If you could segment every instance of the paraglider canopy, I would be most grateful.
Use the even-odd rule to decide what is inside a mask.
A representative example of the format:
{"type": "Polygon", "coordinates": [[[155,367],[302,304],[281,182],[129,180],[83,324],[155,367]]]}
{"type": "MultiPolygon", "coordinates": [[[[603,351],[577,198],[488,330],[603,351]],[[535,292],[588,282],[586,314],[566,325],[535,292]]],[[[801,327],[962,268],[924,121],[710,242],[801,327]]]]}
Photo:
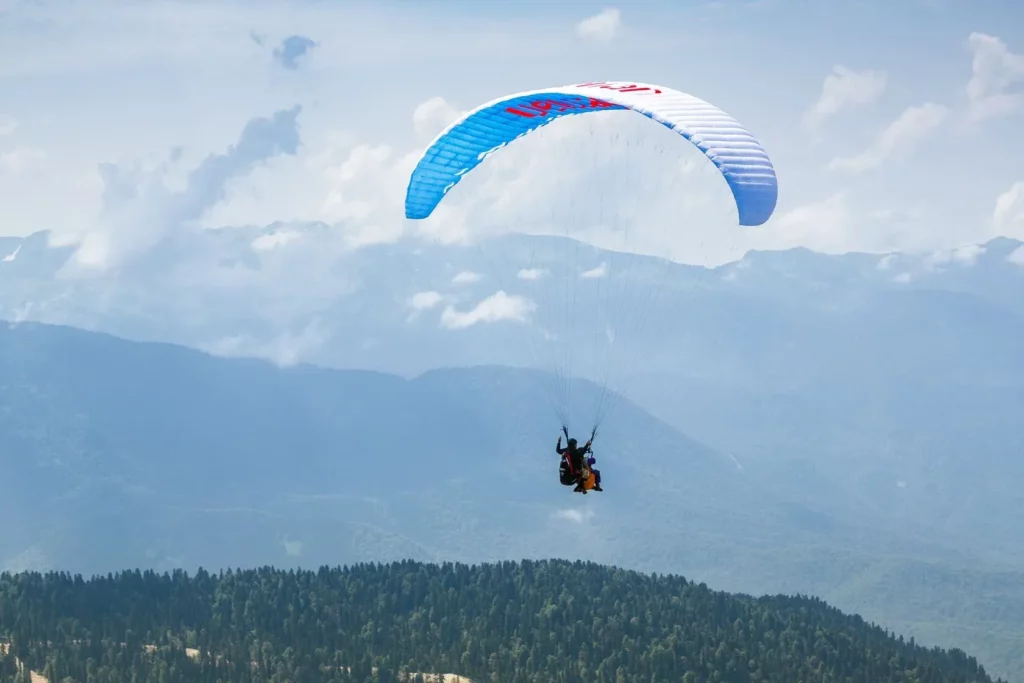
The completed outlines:
{"type": "Polygon", "coordinates": [[[672,200],[711,207],[712,219],[726,212],[731,227],[764,225],[776,209],[778,190],[775,168],[759,141],[730,115],[698,97],[662,85],[602,81],[539,89],[499,97],[468,112],[441,132],[418,159],[406,189],[405,216],[416,221],[430,217],[448,193],[491,154],[504,161],[503,147],[539,141],[531,159],[543,160],[532,168],[510,164],[511,177],[528,179],[537,167],[546,175],[527,192],[500,182],[501,163],[494,164],[499,186],[508,189],[508,211],[493,211],[494,204],[470,191],[468,204],[483,207],[468,223],[479,235],[493,229],[515,239],[473,239],[475,248],[492,264],[488,275],[502,284],[495,297],[522,290],[525,314],[505,318],[530,323],[531,333],[508,339],[522,342],[523,353],[536,353],[534,365],[551,371],[538,374],[562,426],[573,416],[573,378],[589,378],[596,386],[592,424],[595,430],[622,396],[637,359],[654,368],[659,352],[642,327],[646,319],[660,319],[671,333],[687,323],[672,311],[685,298],[675,297],[662,306],[660,293],[683,291],[683,280],[704,270],[673,271],[678,264],[659,249],[650,260],[640,256],[657,228],[675,236],[686,228],[707,226],[711,221],[695,221],[673,211],[672,200]],[[623,112],[612,115],[587,117],[563,128],[569,134],[576,127],[575,147],[544,144],[545,132],[533,132],[566,117],[603,112],[623,112]],[[682,171],[687,153],[715,186],[705,198],[695,184],[698,174],[682,171]],[[635,122],[636,129],[654,129],[647,142],[629,144],[624,133],[635,122]],[[591,124],[608,134],[586,137],[578,133],[591,124]],[[654,196],[659,210],[647,212],[644,196],[654,196]],[[594,250],[580,249],[585,234],[592,237],[594,250]],[[628,152],[639,152],[640,163],[631,168],[628,152]],[[609,249],[606,243],[621,238],[623,244],[609,249]],[[554,240],[535,239],[534,235],[552,235],[554,240]],[[551,197],[537,195],[542,185],[551,197]]]}
{"type": "Polygon", "coordinates": [[[593,82],[525,92],[501,97],[471,111],[439,134],[420,159],[410,178],[405,201],[406,218],[421,219],[428,217],[448,192],[487,156],[530,132],[562,117],[611,110],[627,110],[641,114],[671,129],[695,145],[715,166],[727,182],[735,201],[740,225],[755,226],[765,223],[775,210],[778,193],[775,171],[767,154],[753,135],[726,113],[699,98],[664,86],[621,82],[593,82]]]}

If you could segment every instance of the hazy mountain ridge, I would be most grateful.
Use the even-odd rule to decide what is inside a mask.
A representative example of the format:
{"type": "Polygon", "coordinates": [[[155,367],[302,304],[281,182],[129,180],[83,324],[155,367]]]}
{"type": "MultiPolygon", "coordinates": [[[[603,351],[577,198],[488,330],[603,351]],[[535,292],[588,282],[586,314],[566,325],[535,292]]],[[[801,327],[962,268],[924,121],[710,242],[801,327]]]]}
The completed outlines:
{"type": "MultiPolygon", "coordinates": [[[[913,527],[879,525],[876,518],[844,516],[820,504],[830,493],[796,499],[764,471],[689,439],[626,400],[602,431],[595,448],[606,479],[606,493],[574,497],[555,480],[557,426],[534,371],[484,367],[433,371],[410,380],[367,371],[343,371],[304,366],[283,368],[261,361],[219,358],[173,345],[136,343],[75,329],[24,323],[0,329],[0,453],[15,494],[0,501],[0,514],[22,522],[5,532],[0,553],[5,567],[101,571],[123,567],[316,565],[365,560],[417,559],[479,561],[518,557],[577,557],[651,571],[679,571],[729,591],[815,593],[929,642],[966,647],[1003,672],[1019,670],[1012,646],[1022,631],[1014,606],[1023,598],[1008,587],[1024,584],[1020,569],[1004,569],[918,535],[913,527]],[[942,586],[950,581],[971,587],[965,603],[948,603],[942,586]],[[978,612],[978,604],[1005,605],[1006,609],[978,612]]],[[[596,391],[580,383],[578,394],[596,391]]]]}
{"type": "MultiPolygon", "coordinates": [[[[1024,245],[1006,238],[947,252],[879,255],[865,254],[825,255],[798,248],[780,252],[750,252],[738,261],[712,269],[660,263],[657,259],[616,254],[584,245],[567,250],[564,238],[503,238],[480,247],[406,242],[345,251],[329,225],[313,223],[230,228],[174,233],[157,248],[113,272],[89,273],[74,263],[72,246],[49,247],[47,232],[0,240],[0,250],[9,260],[0,261],[0,317],[72,325],[141,340],[171,341],[219,352],[415,374],[465,359],[470,363],[527,363],[537,359],[523,355],[525,327],[507,324],[497,336],[485,324],[452,331],[439,326],[441,306],[414,315],[408,300],[418,292],[436,291],[457,309],[466,310],[499,289],[534,297],[542,320],[545,308],[561,303],[564,293],[537,290],[560,286],[516,279],[516,269],[572,264],[583,268],[604,265],[662,288],[644,320],[645,335],[626,341],[637,346],[631,356],[654,355],[658,363],[650,369],[665,369],[681,362],[648,341],[651,335],[685,341],[693,329],[682,321],[693,318],[713,325],[706,339],[693,339],[695,357],[687,364],[697,368],[708,362],[715,340],[729,341],[751,319],[791,332],[809,312],[861,310],[900,292],[914,292],[926,299],[937,292],[969,294],[1024,317],[1024,302],[1013,293],[1024,286],[1024,268],[1011,259],[1024,245]],[[481,277],[452,282],[467,272],[481,277]]],[[[580,294],[595,297],[596,281],[581,281],[580,294]]],[[[613,301],[621,315],[631,313],[629,299],[613,301]]],[[[638,284],[623,293],[643,298],[646,291],[638,284]]],[[[580,301],[579,324],[586,325],[587,305],[580,301]]]]}
{"type": "MultiPolygon", "coordinates": [[[[610,264],[612,274],[626,268],[640,282],[664,282],[640,332],[620,335],[620,352],[608,363],[633,400],[672,425],[732,455],[797,500],[851,523],[867,515],[877,524],[908,523],[931,541],[988,555],[993,561],[1024,557],[1022,495],[1011,483],[1024,477],[1024,431],[1018,427],[1024,408],[1024,301],[1013,293],[1024,290],[1024,268],[1013,261],[1024,245],[1001,237],[983,245],[927,254],[826,256],[805,249],[749,253],[739,261],[712,270],[663,264],[646,257],[626,257],[579,245],[572,260],[579,268],[610,264]],[[812,492],[832,490],[825,500],[812,492]],[[808,476],[815,486],[800,490],[808,476]]],[[[444,329],[439,322],[445,305],[464,312],[499,288],[533,296],[541,307],[559,302],[559,287],[516,279],[515,266],[566,264],[566,242],[558,238],[507,239],[490,248],[490,262],[474,247],[396,244],[343,252],[331,227],[313,223],[179,232],[120,272],[73,278],[72,247],[48,247],[46,232],[0,243],[10,260],[0,261],[0,312],[12,319],[67,323],[135,339],[169,341],[230,355],[263,355],[288,363],[304,360],[333,367],[361,367],[415,376],[437,366],[533,363],[558,359],[530,327],[514,322],[481,323],[462,329],[444,329]],[[409,304],[416,292],[436,292],[445,301],[419,312],[409,304]],[[504,266],[501,278],[487,269],[504,266]]],[[[568,330],[582,359],[603,321],[586,319],[587,304],[581,303],[578,325],[568,330]]],[[[581,294],[596,298],[598,285],[585,282],[581,294]]]]}

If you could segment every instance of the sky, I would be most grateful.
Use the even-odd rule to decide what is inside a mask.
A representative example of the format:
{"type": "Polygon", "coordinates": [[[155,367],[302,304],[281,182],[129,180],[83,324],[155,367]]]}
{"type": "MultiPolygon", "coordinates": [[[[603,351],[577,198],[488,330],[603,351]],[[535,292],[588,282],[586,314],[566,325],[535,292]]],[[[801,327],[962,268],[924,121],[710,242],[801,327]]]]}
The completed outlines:
{"type": "MultiPolygon", "coordinates": [[[[240,0],[64,1],[0,0],[0,236],[52,230],[54,243],[78,245],[75,260],[81,269],[106,269],[139,257],[177,230],[321,220],[336,229],[339,250],[425,235],[437,241],[458,240],[478,229],[516,229],[560,201],[560,221],[579,203],[605,202],[624,221],[659,227],[635,247],[693,264],[736,260],[748,249],[808,248],[827,252],[949,249],[1002,235],[1024,239],[1024,5],[1015,2],[935,0],[798,0],[547,2],[240,0]],[[495,154],[450,194],[438,219],[413,224],[402,215],[405,184],[418,156],[435,135],[462,113],[506,93],[593,80],[622,80],[661,84],[701,97],[733,115],[763,143],[778,173],[780,196],[775,215],[762,227],[734,226],[720,182],[680,140],[643,117],[618,113],[570,117],[495,154]]],[[[582,233],[596,243],[612,245],[614,227],[573,214],[582,233]]]]}

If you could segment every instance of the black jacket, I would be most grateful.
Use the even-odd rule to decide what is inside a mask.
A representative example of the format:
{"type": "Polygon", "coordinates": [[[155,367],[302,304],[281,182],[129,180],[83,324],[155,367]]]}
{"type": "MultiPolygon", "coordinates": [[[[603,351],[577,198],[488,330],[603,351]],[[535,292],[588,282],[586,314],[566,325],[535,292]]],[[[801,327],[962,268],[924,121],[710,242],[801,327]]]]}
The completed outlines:
{"type": "Polygon", "coordinates": [[[569,446],[563,447],[556,444],[556,452],[566,458],[574,474],[579,474],[583,468],[584,457],[591,447],[589,442],[582,447],[578,446],[572,450],[569,446]]]}

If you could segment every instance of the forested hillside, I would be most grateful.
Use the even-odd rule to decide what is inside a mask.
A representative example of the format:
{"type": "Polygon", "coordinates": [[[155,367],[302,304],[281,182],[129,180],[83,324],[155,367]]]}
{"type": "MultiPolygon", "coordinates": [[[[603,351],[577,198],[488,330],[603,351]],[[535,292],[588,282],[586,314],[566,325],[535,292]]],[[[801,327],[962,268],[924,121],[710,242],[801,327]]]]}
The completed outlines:
{"type": "Polygon", "coordinates": [[[476,681],[519,682],[785,682],[991,682],[976,660],[960,652],[923,648],[814,599],[784,596],[755,598],[722,593],[675,576],[648,575],[581,562],[531,561],[476,565],[406,562],[305,571],[262,569],[211,573],[131,571],[88,579],[63,573],[0,574],[0,630],[8,651],[0,666],[0,683],[20,683],[31,668],[52,681],[119,682],[395,681],[426,672],[457,672],[476,681]]]}

